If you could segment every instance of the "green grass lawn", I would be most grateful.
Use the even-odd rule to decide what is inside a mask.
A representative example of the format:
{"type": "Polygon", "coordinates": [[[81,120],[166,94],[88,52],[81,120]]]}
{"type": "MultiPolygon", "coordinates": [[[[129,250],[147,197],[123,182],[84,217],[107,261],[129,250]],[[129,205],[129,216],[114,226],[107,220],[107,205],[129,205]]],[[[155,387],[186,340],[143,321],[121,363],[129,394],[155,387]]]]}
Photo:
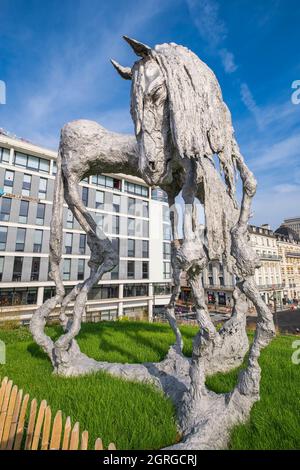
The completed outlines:
{"type": "MultiPolygon", "coordinates": [[[[89,376],[76,378],[65,378],[57,377],[52,374],[52,367],[47,357],[33,341],[27,329],[21,328],[13,330],[0,330],[0,337],[7,345],[7,365],[0,365],[0,377],[7,375],[22,389],[40,400],[45,398],[51,406],[53,411],[60,409],[72,418],[72,422],[79,421],[82,427],[88,429],[92,443],[96,437],[101,437],[106,445],[111,441],[115,442],[118,449],[153,449],[172,444],[176,439],[176,428],[173,404],[161,393],[149,385],[124,381],[100,372],[89,376]]],[[[291,357],[293,350],[291,345],[295,338],[291,336],[281,336],[276,338],[263,353],[260,361],[262,368],[261,399],[252,409],[250,422],[245,425],[236,427],[232,433],[230,449],[300,449],[300,366],[292,364],[291,357]]],[[[114,362],[131,362],[158,361],[164,358],[169,346],[175,340],[168,325],[133,322],[103,322],[95,324],[83,324],[78,340],[82,351],[98,360],[114,362]]],[[[207,383],[210,388],[218,392],[228,391],[234,386],[237,376],[237,370],[225,375],[218,374],[208,379],[207,383]]],[[[185,354],[191,355],[192,339],[196,330],[191,327],[182,327],[185,344],[185,354]]],[[[51,327],[47,330],[52,337],[58,336],[59,331],[58,327],[51,327]]]]}

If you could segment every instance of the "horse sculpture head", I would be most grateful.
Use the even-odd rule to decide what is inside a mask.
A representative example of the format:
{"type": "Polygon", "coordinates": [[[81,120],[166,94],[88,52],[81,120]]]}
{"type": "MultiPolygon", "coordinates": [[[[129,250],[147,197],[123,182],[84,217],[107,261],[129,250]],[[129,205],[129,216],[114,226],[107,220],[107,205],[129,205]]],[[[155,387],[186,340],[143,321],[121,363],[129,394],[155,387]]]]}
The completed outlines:
{"type": "Polygon", "coordinates": [[[124,36],[125,39],[140,58],[132,67],[124,67],[112,60],[113,65],[122,77],[132,81],[131,90],[131,113],[135,127],[135,132],[139,148],[139,161],[140,171],[148,184],[155,185],[171,181],[171,174],[183,158],[203,158],[218,154],[219,160],[230,190],[234,187],[234,167],[232,147],[233,131],[229,110],[223,101],[220,87],[212,70],[193,53],[185,47],[177,45],[173,43],[157,45],[153,49],[142,43],[124,36]]]}
{"type": "Polygon", "coordinates": [[[136,136],[139,149],[139,162],[140,170],[147,183],[151,185],[155,185],[164,181],[170,177],[170,163],[172,155],[172,142],[170,130],[169,110],[168,101],[168,93],[165,78],[158,61],[155,56],[155,52],[149,47],[125,36],[126,41],[131,45],[134,51],[141,59],[134,64],[132,68],[127,68],[120,66],[117,62],[112,61],[114,66],[123,78],[132,80],[131,93],[131,113],[134,123],[136,136]]]}

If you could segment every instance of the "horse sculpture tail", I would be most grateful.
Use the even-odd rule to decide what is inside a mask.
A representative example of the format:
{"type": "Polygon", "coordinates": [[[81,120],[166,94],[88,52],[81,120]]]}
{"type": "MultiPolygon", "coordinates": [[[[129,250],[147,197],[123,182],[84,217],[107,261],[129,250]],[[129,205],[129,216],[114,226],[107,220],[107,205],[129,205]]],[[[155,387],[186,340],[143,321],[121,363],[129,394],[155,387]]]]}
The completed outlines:
{"type": "Polygon", "coordinates": [[[54,192],[52,214],[50,233],[49,251],[50,267],[50,276],[56,284],[56,295],[59,301],[64,296],[65,292],[60,273],[60,263],[62,256],[63,225],[64,185],[64,179],[62,169],[62,145],[60,141],[57,159],[57,170],[54,187],[54,192]]]}

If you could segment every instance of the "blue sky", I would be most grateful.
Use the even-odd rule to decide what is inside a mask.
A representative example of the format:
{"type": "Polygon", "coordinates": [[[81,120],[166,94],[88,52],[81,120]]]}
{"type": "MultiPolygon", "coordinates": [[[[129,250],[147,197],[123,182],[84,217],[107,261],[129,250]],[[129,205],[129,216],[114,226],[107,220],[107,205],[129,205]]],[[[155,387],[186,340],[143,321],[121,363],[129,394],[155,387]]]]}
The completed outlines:
{"type": "Polygon", "coordinates": [[[5,80],[7,87],[7,105],[0,105],[0,126],[35,143],[57,148],[60,128],[68,121],[81,118],[96,120],[107,128],[122,132],[133,132],[129,111],[129,83],[119,78],[108,60],[111,56],[125,65],[131,65],[136,58],[121,37],[125,33],[150,45],[166,42],[175,42],[189,47],[214,70],[220,82],[225,100],[231,111],[238,141],[247,162],[258,178],[259,187],[253,207],[253,224],[269,223],[275,229],[284,218],[300,215],[300,106],[291,103],[292,82],[300,79],[300,2],[296,0],[146,0],[139,1],[120,0],[63,0],[0,0],[0,80],[5,80]]]}

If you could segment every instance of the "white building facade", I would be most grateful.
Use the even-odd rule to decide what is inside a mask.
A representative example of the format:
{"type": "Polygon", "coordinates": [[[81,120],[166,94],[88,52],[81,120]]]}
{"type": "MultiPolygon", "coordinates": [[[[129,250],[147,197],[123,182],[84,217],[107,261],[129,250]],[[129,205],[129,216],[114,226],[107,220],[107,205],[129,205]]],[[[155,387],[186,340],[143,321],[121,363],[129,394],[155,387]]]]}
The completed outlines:
{"type": "MultiPolygon", "coordinates": [[[[120,265],[111,272],[104,275],[102,280],[90,292],[86,310],[86,320],[97,321],[103,319],[114,319],[125,315],[131,318],[152,318],[153,305],[167,305],[170,295],[171,270],[170,265],[170,224],[167,216],[168,206],[162,194],[149,188],[140,178],[108,174],[91,176],[80,183],[82,201],[110,239],[119,253],[120,265]]],[[[54,283],[48,278],[49,264],[49,256],[48,252],[54,183],[56,171],[56,152],[32,144],[0,133],[0,319],[19,318],[23,321],[28,321],[35,309],[54,294],[54,283]]],[[[88,276],[89,249],[86,243],[86,235],[65,205],[64,212],[62,276],[67,293],[76,284],[88,276]]]]}

